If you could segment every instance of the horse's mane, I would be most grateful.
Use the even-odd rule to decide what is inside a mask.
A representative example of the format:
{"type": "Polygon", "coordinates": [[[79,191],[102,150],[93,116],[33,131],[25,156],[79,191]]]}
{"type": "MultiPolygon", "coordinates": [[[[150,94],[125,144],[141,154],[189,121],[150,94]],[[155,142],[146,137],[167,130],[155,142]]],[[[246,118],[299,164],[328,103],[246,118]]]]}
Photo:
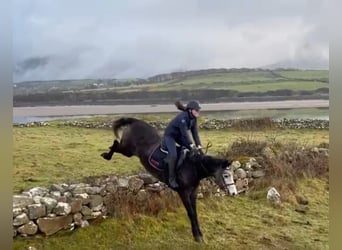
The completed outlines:
{"type": "Polygon", "coordinates": [[[177,108],[178,109],[182,111],[186,111],[186,106],[179,100],[178,99],[175,103],[175,105],[177,108]]]}
{"type": "Polygon", "coordinates": [[[231,162],[230,161],[226,159],[213,156],[209,155],[191,154],[190,153],[187,157],[188,161],[195,165],[201,163],[203,163],[203,165],[209,172],[213,171],[218,167],[222,165],[222,164],[226,162],[226,165],[229,166],[231,162]]]}

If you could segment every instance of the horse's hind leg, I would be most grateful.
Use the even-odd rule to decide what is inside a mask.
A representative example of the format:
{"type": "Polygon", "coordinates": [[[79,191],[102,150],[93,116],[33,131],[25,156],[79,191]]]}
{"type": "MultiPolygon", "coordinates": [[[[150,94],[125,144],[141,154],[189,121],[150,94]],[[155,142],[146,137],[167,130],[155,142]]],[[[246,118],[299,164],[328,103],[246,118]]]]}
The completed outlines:
{"type": "Polygon", "coordinates": [[[114,152],[118,152],[119,146],[120,143],[115,139],[112,146],[108,148],[111,150],[109,152],[105,152],[101,154],[102,157],[107,160],[111,160],[112,156],[113,156],[114,152]]]}

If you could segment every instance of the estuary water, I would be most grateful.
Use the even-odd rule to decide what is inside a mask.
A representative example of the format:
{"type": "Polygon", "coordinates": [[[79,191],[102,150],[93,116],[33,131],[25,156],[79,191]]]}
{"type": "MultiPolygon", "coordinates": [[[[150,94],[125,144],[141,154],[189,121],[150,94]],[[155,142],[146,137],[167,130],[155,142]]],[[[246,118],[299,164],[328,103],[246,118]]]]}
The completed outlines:
{"type": "MultiPolygon", "coordinates": [[[[296,100],[292,101],[280,101],[258,102],[250,102],[218,103],[202,104],[202,112],[212,114],[219,112],[222,116],[226,116],[235,118],[248,117],[259,117],[263,116],[272,117],[282,116],[286,117],[291,115],[313,119],[317,118],[322,119],[329,119],[328,112],[329,104],[329,100],[296,100]]],[[[26,107],[13,107],[13,123],[22,123],[38,121],[47,121],[57,119],[68,119],[104,115],[118,115],[158,113],[167,113],[178,112],[173,104],[167,105],[161,105],[158,104],[154,105],[90,105],[68,106],[48,106],[26,107]]]]}

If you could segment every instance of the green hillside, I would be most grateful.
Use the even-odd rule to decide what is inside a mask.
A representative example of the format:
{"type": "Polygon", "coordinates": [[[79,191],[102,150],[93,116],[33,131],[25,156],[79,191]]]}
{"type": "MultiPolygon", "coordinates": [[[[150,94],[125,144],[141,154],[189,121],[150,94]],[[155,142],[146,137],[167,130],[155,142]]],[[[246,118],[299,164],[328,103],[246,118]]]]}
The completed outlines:
{"type": "Polygon", "coordinates": [[[176,99],[197,99],[203,102],[228,101],[264,101],[292,99],[328,99],[329,93],[329,70],[286,70],[282,69],[276,70],[252,69],[209,69],[205,70],[180,72],[159,75],[145,79],[94,79],[20,83],[14,85],[14,106],[41,105],[59,105],[108,104],[153,103],[167,103],[172,102],[176,99]]]}

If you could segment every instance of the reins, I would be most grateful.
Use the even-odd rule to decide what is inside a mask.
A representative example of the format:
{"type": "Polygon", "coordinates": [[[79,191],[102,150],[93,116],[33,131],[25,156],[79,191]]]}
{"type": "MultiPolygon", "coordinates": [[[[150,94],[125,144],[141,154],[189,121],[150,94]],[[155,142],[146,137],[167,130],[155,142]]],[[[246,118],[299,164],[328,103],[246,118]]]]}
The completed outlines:
{"type": "Polygon", "coordinates": [[[209,141],[206,146],[205,149],[205,154],[207,154],[208,150],[208,149],[212,147],[212,143],[209,141]]]}

